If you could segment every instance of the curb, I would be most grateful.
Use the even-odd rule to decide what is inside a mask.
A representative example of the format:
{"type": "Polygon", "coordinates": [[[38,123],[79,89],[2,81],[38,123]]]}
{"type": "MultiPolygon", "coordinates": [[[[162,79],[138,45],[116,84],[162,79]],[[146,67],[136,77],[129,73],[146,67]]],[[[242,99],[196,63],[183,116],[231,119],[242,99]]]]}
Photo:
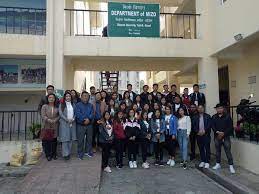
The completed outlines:
{"type": "Polygon", "coordinates": [[[227,177],[223,175],[218,172],[211,169],[207,169],[199,168],[198,165],[195,165],[196,169],[197,169],[204,174],[216,182],[230,191],[236,194],[256,194],[257,192],[245,186],[240,184],[240,183],[234,181],[227,177]]]}

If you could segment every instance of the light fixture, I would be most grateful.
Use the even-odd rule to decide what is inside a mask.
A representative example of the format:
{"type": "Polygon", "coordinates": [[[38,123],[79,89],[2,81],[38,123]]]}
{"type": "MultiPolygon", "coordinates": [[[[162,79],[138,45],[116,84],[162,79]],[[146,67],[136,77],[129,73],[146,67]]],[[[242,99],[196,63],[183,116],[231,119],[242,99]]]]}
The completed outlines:
{"type": "Polygon", "coordinates": [[[242,34],[238,34],[234,36],[234,39],[237,41],[239,41],[243,39],[243,35],[242,34]]]}

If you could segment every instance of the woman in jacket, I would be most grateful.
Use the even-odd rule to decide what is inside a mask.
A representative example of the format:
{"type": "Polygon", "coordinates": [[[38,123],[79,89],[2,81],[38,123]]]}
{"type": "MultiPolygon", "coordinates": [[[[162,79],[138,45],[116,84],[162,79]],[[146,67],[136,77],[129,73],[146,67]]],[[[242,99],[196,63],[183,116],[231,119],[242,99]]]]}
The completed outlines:
{"type": "Polygon", "coordinates": [[[68,92],[66,92],[63,97],[64,101],[63,103],[60,103],[59,108],[60,121],[59,130],[59,141],[62,142],[62,155],[66,161],[70,159],[71,150],[72,148],[72,144],[76,139],[76,129],[75,114],[74,112],[75,108],[75,104],[71,102],[72,98],[72,97],[70,93],[68,92]]]}
{"type": "Polygon", "coordinates": [[[132,105],[133,102],[131,101],[130,97],[130,93],[127,91],[125,91],[123,95],[123,99],[122,102],[125,102],[126,106],[126,109],[129,110],[129,109],[132,105]]]}
{"type": "Polygon", "coordinates": [[[108,165],[109,159],[114,137],[113,127],[110,114],[108,111],[105,111],[102,119],[99,123],[99,130],[100,134],[99,137],[99,141],[101,145],[102,149],[102,166],[105,172],[111,173],[112,172],[110,167],[108,165]]]}
{"type": "Polygon", "coordinates": [[[41,114],[43,121],[43,128],[41,132],[42,142],[42,143],[47,160],[49,161],[53,159],[56,160],[57,158],[57,133],[59,121],[59,114],[58,109],[55,105],[57,100],[55,95],[50,93],[47,97],[47,104],[43,105],[41,110],[41,114]]]}
{"type": "Polygon", "coordinates": [[[167,163],[167,165],[170,165],[171,167],[175,166],[175,151],[177,143],[176,138],[178,121],[176,117],[172,114],[171,113],[171,107],[169,106],[165,106],[165,115],[164,115],[166,127],[165,136],[166,147],[169,155],[169,159],[167,163]]]}
{"type": "Polygon", "coordinates": [[[180,149],[180,151],[182,158],[182,162],[184,170],[185,169],[187,168],[187,164],[188,148],[188,140],[191,130],[191,120],[189,116],[187,116],[187,113],[186,113],[184,108],[182,107],[180,107],[177,112],[179,116],[178,117],[178,128],[177,133],[178,141],[180,149]]]}
{"type": "Polygon", "coordinates": [[[126,137],[124,128],[124,124],[123,113],[122,111],[118,111],[115,116],[115,118],[113,124],[113,128],[115,139],[114,138],[116,152],[116,156],[117,168],[120,169],[123,167],[123,154],[126,142],[126,137]]]}
{"type": "Polygon", "coordinates": [[[137,138],[139,143],[141,147],[142,157],[143,164],[142,165],[143,168],[148,169],[149,167],[149,163],[147,161],[147,148],[149,144],[149,142],[151,138],[151,132],[150,125],[148,121],[148,113],[146,112],[142,112],[141,114],[141,118],[139,122],[140,124],[140,130],[137,138]]]}
{"type": "Polygon", "coordinates": [[[128,143],[128,151],[129,167],[132,168],[137,168],[137,161],[136,163],[137,157],[137,147],[136,138],[138,134],[140,127],[139,123],[138,122],[135,118],[135,113],[133,109],[130,109],[128,113],[128,116],[126,121],[124,125],[125,131],[127,137],[128,143]]]}
{"type": "Polygon", "coordinates": [[[155,153],[155,157],[156,159],[155,165],[158,165],[163,166],[163,147],[165,140],[165,122],[163,118],[162,113],[160,109],[157,109],[154,113],[152,118],[151,121],[151,128],[153,136],[152,140],[154,144],[155,153]]]}

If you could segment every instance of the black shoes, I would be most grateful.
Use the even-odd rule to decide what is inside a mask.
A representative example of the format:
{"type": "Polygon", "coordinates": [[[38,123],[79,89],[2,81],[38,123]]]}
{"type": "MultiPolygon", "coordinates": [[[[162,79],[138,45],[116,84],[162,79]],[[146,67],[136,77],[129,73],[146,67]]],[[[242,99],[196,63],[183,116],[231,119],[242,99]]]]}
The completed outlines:
{"type": "Polygon", "coordinates": [[[47,159],[49,161],[53,160],[52,159],[52,157],[48,156],[47,159]]]}

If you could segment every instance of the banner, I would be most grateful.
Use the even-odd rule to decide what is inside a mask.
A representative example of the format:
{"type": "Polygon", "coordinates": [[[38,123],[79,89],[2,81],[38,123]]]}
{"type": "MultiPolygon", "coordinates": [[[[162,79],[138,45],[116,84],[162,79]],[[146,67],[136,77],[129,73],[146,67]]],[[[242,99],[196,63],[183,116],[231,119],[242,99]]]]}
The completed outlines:
{"type": "Polygon", "coordinates": [[[160,37],[160,5],[158,4],[133,3],[128,3],[110,2],[108,4],[108,36],[113,37],[160,37]]]}

